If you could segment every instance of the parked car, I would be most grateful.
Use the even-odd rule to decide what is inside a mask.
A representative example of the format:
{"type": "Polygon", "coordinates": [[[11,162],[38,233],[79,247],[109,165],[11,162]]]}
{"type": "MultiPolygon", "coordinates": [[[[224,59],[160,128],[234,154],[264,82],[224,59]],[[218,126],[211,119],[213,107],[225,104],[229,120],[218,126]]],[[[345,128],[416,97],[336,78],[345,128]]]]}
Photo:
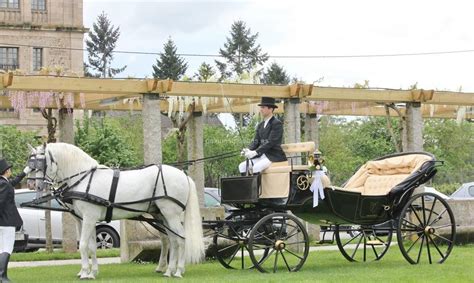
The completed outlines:
{"type": "Polygon", "coordinates": [[[15,236],[14,248],[13,251],[16,252],[23,252],[27,250],[28,240],[28,236],[23,229],[22,227],[19,231],[16,231],[15,236]]]}
{"type": "Polygon", "coordinates": [[[474,199],[474,182],[469,182],[471,183],[465,183],[461,185],[461,187],[456,190],[450,197],[453,199],[474,199]]]}
{"type": "MultiPolygon", "coordinates": [[[[433,187],[430,187],[424,186],[424,192],[427,192],[435,194],[439,196],[443,199],[447,200],[451,198],[445,194],[440,192],[433,187]]],[[[426,200],[432,201],[434,198],[430,196],[426,196],[425,199],[426,200]]]]}
{"type": "Polygon", "coordinates": [[[207,187],[205,188],[204,189],[204,196],[205,206],[206,208],[211,207],[216,207],[223,206],[225,211],[225,216],[229,215],[231,210],[236,208],[226,204],[221,204],[221,198],[220,193],[218,188],[213,188],[207,187]]]}
{"type": "MultiPolygon", "coordinates": [[[[26,189],[15,190],[16,193],[15,198],[18,210],[24,222],[23,227],[28,236],[28,245],[25,250],[33,250],[44,247],[46,242],[45,223],[45,210],[30,208],[21,208],[19,204],[31,201],[36,197],[36,192],[26,189]]],[[[116,220],[109,223],[102,222],[97,223],[96,230],[97,248],[104,249],[120,247],[120,221],[116,220]]],[[[51,211],[52,238],[54,246],[60,246],[62,241],[62,212],[58,211],[51,211]]],[[[61,207],[57,201],[52,200],[51,206],[57,208],[61,207]]]]}

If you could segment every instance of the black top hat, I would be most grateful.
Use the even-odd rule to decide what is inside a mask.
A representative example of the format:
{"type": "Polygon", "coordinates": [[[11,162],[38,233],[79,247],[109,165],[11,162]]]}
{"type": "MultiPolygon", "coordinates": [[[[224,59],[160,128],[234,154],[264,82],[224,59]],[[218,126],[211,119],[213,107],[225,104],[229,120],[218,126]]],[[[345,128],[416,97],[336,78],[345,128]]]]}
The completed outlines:
{"type": "Polygon", "coordinates": [[[262,97],[261,102],[261,103],[257,105],[260,106],[265,106],[274,108],[278,108],[278,107],[275,103],[275,98],[267,97],[262,97]]]}
{"type": "Polygon", "coordinates": [[[2,174],[8,170],[8,169],[12,167],[5,159],[0,159],[0,174],[2,174]]]}

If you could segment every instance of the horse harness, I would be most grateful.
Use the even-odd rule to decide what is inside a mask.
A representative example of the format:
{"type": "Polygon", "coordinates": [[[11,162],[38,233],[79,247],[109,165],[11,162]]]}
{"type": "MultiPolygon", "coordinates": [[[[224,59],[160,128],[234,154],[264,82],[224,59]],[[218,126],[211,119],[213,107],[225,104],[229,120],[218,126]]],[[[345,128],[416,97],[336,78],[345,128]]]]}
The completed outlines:
{"type": "MultiPolygon", "coordinates": [[[[61,185],[56,190],[52,190],[52,194],[37,198],[30,202],[23,203],[21,207],[30,207],[69,212],[81,219],[68,204],[72,204],[72,200],[76,200],[85,201],[96,205],[103,206],[107,208],[105,220],[108,224],[112,220],[113,210],[114,208],[141,213],[149,213],[153,201],[160,199],[167,199],[175,203],[185,211],[186,206],[178,200],[168,195],[164,178],[161,164],[154,164],[126,170],[131,170],[142,169],[153,166],[157,166],[159,170],[155,180],[153,192],[150,198],[134,201],[116,203],[115,200],[121,170],[117,169],[113,169],[113,176],[108,199],[102,198],[89,193],[94,174],[97,170],[110,169],[108,168],[99,168],[95,167],[85,171],[80,172],[57,182],[61,185]],[[89,176],[86,192],[77,192],[71,190],[84,181],[89,176]],[[42,206],[41,204],[51,200],[55,198],[63,208],[53,208],[46,206],[42,206]],[[162,185],[163,183],[164,196],[155,196],[157,185],[161,175],[162,185]],[[126,206],[137,204],[144,203],[148,201],[148,207],[145,211],[128,207],[126,206]],[[79,176],[82,176],[77,180],[72,185],[68,186],[67,181],[79,176]]],[[[167,230],[180,237],[185,238],[177,233],[168,228],[163,222],[158,222],[154,219],[147,218],[142,216],[131,218],[133,220],[146,221],[153,227],[161,232],[166,234],[167,230]]],[[[30,168],[37,170],[44,170],[44,175],[43,180],[52,185],[52,181],[46,181],[46,162],[42,161],[36,163],[31,156],[28,162],[30,168]]],[[[55,159],[51,159],[53,163],[55,159]]]]}

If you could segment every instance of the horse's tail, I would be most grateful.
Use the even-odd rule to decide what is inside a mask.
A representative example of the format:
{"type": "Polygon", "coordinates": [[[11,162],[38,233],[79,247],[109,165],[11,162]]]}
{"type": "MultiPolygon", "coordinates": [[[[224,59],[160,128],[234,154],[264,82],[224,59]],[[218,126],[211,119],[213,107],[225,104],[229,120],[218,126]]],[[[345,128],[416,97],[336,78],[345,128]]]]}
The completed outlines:
{"type": "Polygon", "coordinates": [[[203,237],[203,233],[201,216],[200,212],[199,203],[197,195],[196,188],[194,181],[189,177],[188,178],[190,187],[189,190],[188,199],[185,212],[184,228],[185,230],[185,257],[187,263],[198,263],[203,260],[205,252],[203,237]]]}

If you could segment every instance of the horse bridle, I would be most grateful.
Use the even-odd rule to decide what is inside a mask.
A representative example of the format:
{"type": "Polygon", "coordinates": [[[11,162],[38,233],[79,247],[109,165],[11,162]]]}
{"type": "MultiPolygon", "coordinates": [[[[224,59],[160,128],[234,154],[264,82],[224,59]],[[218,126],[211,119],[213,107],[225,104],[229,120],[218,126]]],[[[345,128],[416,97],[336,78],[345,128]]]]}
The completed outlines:
{"type": "MultiPolygon", "coordinates": [[[[42,172],[44,176],[40,177],[29,177],[26,179],[31,180],[35,180],[33,181],[41,180],[43,185],[37,190],[42,191],[46,185],[53,185],[55,180],[57,176],[57,171],[55,176],[52,178],[47,175],[47,168],[48,168],[46,159],[46,148],[44,148],[45,152],[45,153],[38,153],[30,155],[28,161],[28,167],[32,169],[32,172],[42,172]]],[[[47,151],[49,155],[52,165],[54,162],[57,166],[57,164],[52,155],[50,151],[47,151]]]]}

